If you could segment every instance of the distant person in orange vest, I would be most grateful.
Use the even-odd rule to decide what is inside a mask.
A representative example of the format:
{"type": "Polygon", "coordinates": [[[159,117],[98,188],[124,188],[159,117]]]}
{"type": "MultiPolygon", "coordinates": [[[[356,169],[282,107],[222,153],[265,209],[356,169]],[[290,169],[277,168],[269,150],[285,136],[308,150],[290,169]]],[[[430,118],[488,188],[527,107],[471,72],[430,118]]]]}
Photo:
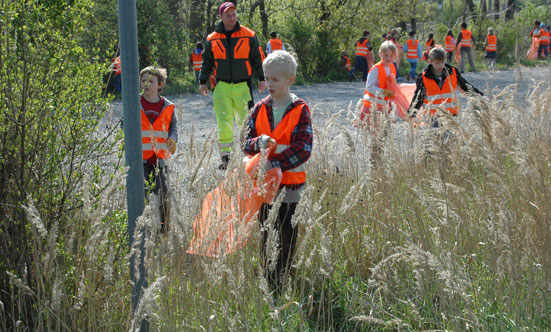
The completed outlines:
{"type": "Polygon", "coordinates": [[[140,70],[140,87],[143,92],[140,96],[142,141],[142,153],[146,198],[152,192],[159,196],[160,206],[161,233],[168,230],[168,225],[170,209],[168,187],[168,169],[166,160],[176,151],[176,144],[178,140],[178,131],[176,114],[174,104],[167,99],[159,95],[165,84],[167,76],[165,68],[150,66],[140,70]]]}
{"type": "Polygon", "coordinates": [[[427,59],[428,61],[428,55],[432,49],[433,48],[435,47],[434,36],[433,32],[429,33],[428,38],[425,43],[425,50],[423,53],[422,59],[426,61],[427,59]]]}
{"type": "Polygon", "coordinates": [[[197,42],[194,50],[191,52],[189,62],[195,73],[195,84],[198,85],[199,83],[199,76],[201,68],[202,62],[203,46],[201,42],[197,42]]]}
{"type": "Polygon", "coordinates": [[[474,62],[472,52],[472,46],[474,46],[475,40],[473,35],[471,31],[467,29],[467,23],[463,22],[461,25],[461,31],[458,36],[457,40],[456,45],[460,45],[461,61],[460,66],[460,70],[463,74],[465,70],[465,58],[468,57],[469,64],[472,71],[476,71],[475,63],[474,62]]]}
{"type": "Polygon", "coordinates": [[[267,55],[277,50],[286,50],[285,46],[281,39],[277,38],[277,33],[274,31],[270,33],[270,39],[267,43],[266,50],[266,55],[267,55]]]}
{"type": "Polygon", "coordinates": [[[454,37],[452,29],[448,29],[447,35],[445,39],[445,50],[447,54],[447,63],[451,64],[452,60],[452,56],[454,51],[456,47],[456,41],[454,37]]]}
{"type": "Polygon", "coordinates": [[[346,51],[342,50],[344,51],[341,51],[340,62],[340,66],[345,69],[348,74],[352,69],[351,62],[348,55],[346,51]]]}
{"type": "Polygon", "coordinates": [[[537,54],[538,58],[542,59],[546,59],[549,55],[548,51],[549,47],[550,39],[550,33],[547,29],[544,23],[540,23],[540,27],[538,31],[534,32],[533,36],[539,38],[539,45],[537,54]]]}
{"type": "Polygon", "coordinates": [[[362,71],[362,81],[366,82],[368,73],[368,59],[367,61],[368,52],[372,50],[373,48],[371,44],[369,39],[370,35],[370,31],[364,31],[362,37],[357,41],[355,45],[356,49],[355,64],[353,69],[349,73],[349,78],[353,78],[354,73],[359,69],[363,70],[362,71]]]}
{"type": "Polygon", "coordinates": [[[279,295],[289,277],[289,271],[293,263],[293,255],[298,234],[298,227],[292,219],[306,183],[305,164],[311,155],[313,144],[313,134],[311,114],[306,102],[290,92],[290,88],[295,79],[297,64],[293,56],[288,51],[277,51],[268,55],[263,63],[263,68],[268,90],[270,95],[256,104],[248,120],[248,134],[245,140],[244,149],[245,153],[253,156],[272,143],[276,145],[275,153],[267,157],[266,170],[273,168],[280,168],[283,175],[278,195],[284,195],[278,210],[271,213],[276,215],[274,224],[267,222],[270,210],[274,208],[272,204],[262,204],[258,218],[262,229],[261,252],[261,261],[266,279],[275,296],[279,295]],[[270,238],[274,237],[275,232],[275,245],[270,245],[270,238]]]}
{"type": "Polygon", "coordinates": [[[114,80],[114,86],[116,91],[120,94],[122,94],[121,75],[122,74],[121,63],[120,55],[118,52],[117,54],[112,60],[112,62],[109,68],[113,73],[115,75],[114,80]]]}
{"type": "Polygon", "coordinates": [[[466,81],[461,75],[456,68],[446,63],[446,51],[440,47],[434,47],[429,54],[429,64],[418,77],[416,84],[416,88],[408,113],[411,117],[415,117],[419,109],[423,106],[425,110],[429,113],[431,127],[440,127],[438,120],[439,116],[438,112],[443,108],[447,112],[453,116],[457,116],[459,109],[456,95],[458,86],[463,92],[473,92],[482,95],[484,94],[466,81]]]}
{"type": "Polygon", "coordinates": [[[494,32],[493,28],[489,27],[488,30],[485,43],[485,55],[484,57],[488,59],[488,68],[491,69],[496,69],[497,47],[497,37],[494,32]]]}
{"type": "Polygon", "coordinates": [[[406,61],[410,64],[411,68],[410,72],[408,74],[407,79],[408,81],[412,79],[415,80],[416,74],[415,74],[419,59],[421,58],[421,46],[419,40],[415,38],[415,31],[409,31],[409,38],[403,46],[403,51],[406,55],[406,61]]]}

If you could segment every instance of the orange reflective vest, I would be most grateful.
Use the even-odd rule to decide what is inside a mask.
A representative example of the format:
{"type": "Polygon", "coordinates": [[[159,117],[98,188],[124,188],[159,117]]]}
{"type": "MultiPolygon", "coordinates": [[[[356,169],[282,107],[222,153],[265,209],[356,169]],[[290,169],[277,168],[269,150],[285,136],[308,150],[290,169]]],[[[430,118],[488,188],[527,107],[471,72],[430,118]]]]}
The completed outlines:
{"type": "Polygon", "coordinates": [[[280,39],[276,38],[271,38],[269,42],[270,42],[271,50],[272,52],[278,50],[282,50],[283,44],[283,43],[280,39]]]}
{"type": "MultiPolygon", "coordinates": [[[[232,33],[231,38],[230,45],[235,45],[231,51],[227,49],[228,42],[226,34],[216,31],[207,36],[207,40],[210,42],[214,60],[214,76],[218,79],[248,79],[252,74],[252,68],[249,59],[251,52],[251,47],[254,42],[256,32],[240,24],[240,29],[232,33]],[[221,71],[225,71],[222,74],[218,72],[219,67],[221,71]]],[[[259,46],[259,52],[261,49],[259,46]]],[[[261,58],[263,53],[261,52],[261,58]]]]}
{"type": "Polygon", "coordinates": [[[433,39],[428,39],[430,40],[427,40],[425,44],[426,48],[425,50],[428,52],[430,52],[434,46],[432,46],[432,45],[434,41],[433,39]]]}
{"type": "Polygon", "coordinates": [[[418,59],[418,49],[419,41],[416,39],[414,40],[410,39],[409,39],[406,41],[407,45],[407,53],[406,55],[407,59],[418,59]]]}
{"type": "Polygon", "coordinates": [[[118,56],[114,59],[114,63],[113,70],[117,75],[121,74],[122,70],[121,69],[121,61],[120,56],[118,56]]]}
{"type": "Polygon", "coordinates": [[[542,29],[539,36],[540,40],[540,45],[549,45],[550,41],[550,35],[551,35],[549,31],[545,30],[542,29]]]}
{"type": "Polygon", "coordinates": [[[367,39],[366,39],[361,43],[358,41],[356,44],[356,56],[360,56],[367,57],[368,51],[367,43],[370,41],[367,39]]]}
{"type": "Polygon", "coordinates": [[[451,114],[458,114],[458,108],[457,99],[455,95],[457,86],[457,77],[455,68],[452,68],[452,73],[446,77],[446,79],[441,90],[438,85],[434,80],[426,78],[424,71],[423,74],[423,82],[426,90],[424,102],[424,108],[430,111],[431,116],[432,115],[436,114],[437,110],[443,107],[451,114]]]}
{"type": "Polygon", "coordinates": [[[453,42],[453,37],[449,35],[445,38],[445,51],[448,52],[452,52],[455,50],[456,46],[453,42]]]}
{"type": "Polygon", "coordinates": [[[485,38],[487,39],[486,51],[497,51],[497,36],[493,35],[489,35],[485,38]]]}
{"type": "Polygon", "coordinates": [[[462,38],[460,42],[460,46],[463,47],[471,47],[472,45],[472,33],[471,31],[466,29],[462,29],[460,33],[462,34],[462,38]]]}
{"type": "Polygon", "coordinates": [[[191,57],[193,68],[195,71],[199,71],[201,70],[202,60],[202,52],[199,54],[194,53],[196,52],[192,52],[191,57]]]}
{"type": "MultiPolygon", "coordinates": [[[[377,108],[381,108],[388,104],[389,97],[383,96],[380,92],[378,93],[371,92],[366,89],[364,93],[363,104],[365,106],[371,108],[373,103],[377,104],[377,108]]],[[[378,68],[378,73],[379,89],[387,89],[387,79],[388,79],[383,63],[379,62],[371,68],[369,72],[371,72],[374,68],[378,68]]],[[[395,66],[391,64],[390,67],[392,75],[396,76],[396,71],[395,66]]]]}
{"type": "MultiPolygon", "coordinates": [[[[300,119],[301,114],[304,107],[309,111],[305,103],[297,105],[284,116],[272,132],[270,125],[265,104],[263,104],[260,109],[256,119],[255,126],[256,131],[259,136],[263,134],[267,135],[273,138],[277,143],[275,154],[276,155],[290,147],[293,130],[297,125],[300,119]]],[[[283,172],[281,184],[284,185],[296,185],[306,183],[306,176],[304,164],[302,164],[297,167],[283,172]]]]}
{"type": "Polygon", "coordinates": [[[174,111],[174,104],[164,98],[164,106],[158,118],[151,124],[144,111],[140,103],[141,113],[141,126],[142,148],[142,157],[144,161],[150,158],[155,154],[160,159],[167,159],[170,155],[168,148],[169,129],[172,119],[174,111]]]}
{"type": "Polygon", "coordinates": [[[352,69],[351,63],[349,58],[348,56],[344,56],[346,62],[345,65],[345,69],[349,71],[352,69]]]}

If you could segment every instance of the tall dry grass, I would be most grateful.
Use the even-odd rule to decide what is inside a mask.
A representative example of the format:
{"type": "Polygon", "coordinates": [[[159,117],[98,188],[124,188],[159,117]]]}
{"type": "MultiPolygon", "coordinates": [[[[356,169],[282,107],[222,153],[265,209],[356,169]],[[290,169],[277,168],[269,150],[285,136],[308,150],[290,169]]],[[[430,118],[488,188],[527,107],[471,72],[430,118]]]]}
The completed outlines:
{"type": "MultiPolygon", "coordinates": [[[[82,188],[83,207],[76,216],[72,227],[65,229],[45,229],[31,206],[26,209],[32,224],[38,264],[49,277],[40,291],[27,288],[23,276],[13,276],[14,289],[39,297],[45,322],[36,330],[134,330],[140,318],[147,317],[154,331],[390,331],[450,330],[455,331],[545,331],[551,329],[551,225],[549,217],[551,210],[551,90],[539,84],[527,100],[517,103],[513,86],[494,96],[469,98],[458,118],[444,117],[442,129],[415,128],[403,122],[389,123],[378,133],[379,158],[372,158],[373,135],[350,126],[355,108],[351,106],[322,121],[319,105],[312,105],[316,146],[307,167],[308,181],[294,219],[300,230],[292,273],[285,292],[277,299],[270,293],[259,259],[259,227],[255,224],[248,245],[234,254],[216,259],[185,254],[192,234],[192,224],[204,196],[223,179],[217,169],[215,134],[200,142],[193,132],[178,144],[179,151],[170,162],[172,202],[170,230],[166,236],[159,236],[158,200],[152,199],[137,224],[145,230],[145,257],[149,283],[133,320],[131,312],[128,249],[123,220],[123,172],[117,172],[111,186],[95,200],[90,198],[90,188],[82,188]]],[[[241,164],[236,156],[231,165],[241,164]]]]}

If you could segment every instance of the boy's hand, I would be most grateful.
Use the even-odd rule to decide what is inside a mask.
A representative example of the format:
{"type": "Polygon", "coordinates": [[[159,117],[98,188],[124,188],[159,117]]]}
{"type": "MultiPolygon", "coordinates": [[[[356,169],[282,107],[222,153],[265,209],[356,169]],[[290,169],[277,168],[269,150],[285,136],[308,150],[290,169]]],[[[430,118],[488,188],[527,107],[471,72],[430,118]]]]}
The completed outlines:
{"type": "Polygon", "coordinates": [[[201,84],[200,87],[200,93],[205,96],[207,96],[208,92],[206,84],[201,84]]]}
{"type": "Polygon", "coordinates": [[[266,82],[264,81],[259,81],[258,84],[258,89],[259,93],[262,93],[266,88],[266,82]]]}
{"type": "Polygon", "coordinates": [[[382,94],[387,97],[391,98],[394,97],[394,92],[392,90],[388,89],[383,89],[382,94]]]}
{"type": "Polygon", "coordinates": [[[176,142],[173,138],[169,138],[168,141],[168,148],[170,153],[173,154],[175,153],[176,149],[176,142]]]}

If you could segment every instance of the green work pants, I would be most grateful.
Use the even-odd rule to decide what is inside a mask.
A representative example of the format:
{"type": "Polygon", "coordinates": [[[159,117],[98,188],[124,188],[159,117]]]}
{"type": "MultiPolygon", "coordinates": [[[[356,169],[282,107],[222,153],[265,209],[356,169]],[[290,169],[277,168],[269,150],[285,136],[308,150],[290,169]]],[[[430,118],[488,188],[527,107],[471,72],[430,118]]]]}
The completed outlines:
{"type": "Polygon", "coordinates": [[[234,84],[230,84],[225,82],[219,81],[216,86],[213,93],[213,103],[217,121],[218,131],[218,136],[221,155],[225,156],[230,154],[233,143],[233,126],[234,120],[240,126],[248,113],[248,104],[251,99],[250,91],[247,82],[243,82],[234,84]]]}

